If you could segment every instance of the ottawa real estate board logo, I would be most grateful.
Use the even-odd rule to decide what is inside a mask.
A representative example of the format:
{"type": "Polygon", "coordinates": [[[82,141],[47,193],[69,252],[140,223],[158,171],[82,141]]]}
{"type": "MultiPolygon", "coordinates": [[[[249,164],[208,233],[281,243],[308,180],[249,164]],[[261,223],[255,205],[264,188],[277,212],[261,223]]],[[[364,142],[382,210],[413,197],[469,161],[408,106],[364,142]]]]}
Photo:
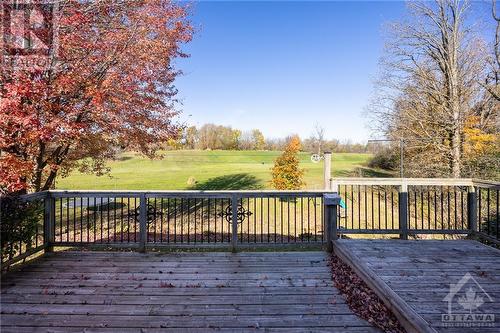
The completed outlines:
{"type": "Polygon", "coordinates": [[[56,9],[55,0],[2,0],[1,5],[2,24],[1,25],[1,37],[2,67],[8,70],[37,70],[48,68],[57,50],[57,40],[55,32],[55,11],[56,9]]]}
{"type": "Polygon", "coordinates": [[[447,302],[448,307],[447,312],[441,315],[442,326],[449,327],[495,327],[495,315],[489,311],[495,303],[491,296],[485,290],[470,273],[466,273],[456,284],[450,284],[450,292],[444,297],[443,301],[447,302]]]}

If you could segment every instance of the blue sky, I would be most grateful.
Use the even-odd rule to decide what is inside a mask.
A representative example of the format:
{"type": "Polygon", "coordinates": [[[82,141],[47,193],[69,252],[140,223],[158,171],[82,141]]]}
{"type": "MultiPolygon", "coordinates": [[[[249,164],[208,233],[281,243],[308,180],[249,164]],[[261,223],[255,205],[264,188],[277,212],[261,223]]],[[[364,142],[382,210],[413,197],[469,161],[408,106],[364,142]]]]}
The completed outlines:
{"type": "Polygon", "coordinates": [[[208,122],[232,126],[244,130],[260,128],[266,137],[282,137],[295,132],[305,138],[310,135],[316,122],[325,128],[327,137],[358,142],[364,142],[371,136],[364,113],[373,89],[372,83],[377,74],[377,66],[383,47],[383,23],[400,19],[405,12],[405,3],[400,1],[380,2],[239,2],[194,2],[192,20],[197,31],[192,42],[183,49],[192,56],[187,59],[178,60],[176,65],[186,73],[176,83],[182,103],[183,114],[181,119],[191,125],[201,125],[208,122]]]}

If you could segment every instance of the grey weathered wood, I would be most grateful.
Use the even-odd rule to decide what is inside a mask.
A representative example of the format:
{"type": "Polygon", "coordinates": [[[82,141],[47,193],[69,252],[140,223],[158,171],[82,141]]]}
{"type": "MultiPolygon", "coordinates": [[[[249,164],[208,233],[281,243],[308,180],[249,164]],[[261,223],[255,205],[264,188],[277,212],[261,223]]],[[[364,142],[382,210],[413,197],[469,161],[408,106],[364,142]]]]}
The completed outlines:
{"type": "Polygon", "coordinates": [[[334,253],[340,257],[345,262],[351,266],[355,271],[364,281],[380,298],[385,304],[396,316],[404,327],[409,332],[430,332],[428,333],[436,332],[421,316],[405,303],[403,299],[391,289],[385,282],[378,278],[374,271],[370,268],[355,255],[349,251],[347,246],[340,240],[334,241],[334,253]]]}
{"type": "Polygon", "coordinates": [[[342,327],[348,326],[367,327],[366,323],[353,314],[311,315],[307,314],[297,315],[284,315],[276,316],[263,314],[258,316],[237,316],[233,315],[219,316],[188,316],[180,314],[177,316],[157,316],[153,315],[145,316],[138,315],[128,316],[115,316],[106,314],[90,316],[84,315],[32,315],[4,314],[2,317],[2,326],[21,326],[21,327],[42,325],[79,327],[83,328],[90,327],[125,327],[148,328],[161,328],[174,327],[179,328],[204,327],[210,326],[213,327],[259,327],[263,328],[280,327],[342,327]]]}
{"type": "MultiPolygon", "coordinates": [[[[120,265],[105,263],[105,265],[96,265],[96,262],[79,265],[70,262],[64,263],[34,263],[21,270],[23,272],[39,272],[56,271],[79,272],[124,273],[128,272],[133,273],[157,273],[160,271],[172,274],[183,274],[190,273],[194,274],[201,273],[205,274],[216,273],[229,273],[233,274],[248,273],[285,273],[289,272],[289,268],[283,265],[276,265],[271,263],[267,265],[260,264],[243,264],[233,265],[229,262],[225,263],[207,263],[207,265],[193,264],[187,264],[181,265],[173,263],[166,263],[161,265],[148,263],[135,264],[123,263],[120,265]]],[[[306,269],[309,273],[313,274],[317,272],[325,272],[324,268],[318,265],[304,264],[294,264],[297,269],[306,269]]]]}
{"type": "Polygon", "coordinates": [[[487,188],[491,188],[498,189],[500,188],[500,182],[491,180],[487,180],[473,179],[473,184],[476,186],[487,188]]]}
{"type": "Polygon", "coordinates": [[[11,268],[8,266],[10,266],[38,253],[44,250],[44,246],[40,244],[40,246],[30,249],[24,253],[13,258],[9,260],[2,262],[2,270],[4,269],[11,268]]]}
{"type": "Polygon", "coordinates": [[[40,191],[42,192],[31,193],[22,195],[21,197],[23,200],[30,201],[34,201],[42,199],[45,199],[49,194],[49,192],[47,191],[40,191]]]}
{"type": "MultiPolygon", "coordinates": [[[[114,295],[159,296],[163,295],[178,296],[251,296],[256,294],[255,288],[245,286],[241,287],[189,288],[184,287],[174,288],[159,288],[159,286],[151,287],[130,288],[126,286],[120,286],[114,287],[104,286],[92,287],[75,285],[71,286],[54,285],[49,287],[41,286],[30,286],[16,285],[6,286],[2,288],[2,294],[55,294],[63,295],[67,294],[80,295],[114,295]]],[[[287,286],[283,287],[268,287],[263,291],[268,294],[277,295],[320,295],[339,296],[340,292],[332,291],[331,286],[318,287],[314,286],[305,287],[301,286],[296,287],[287,286]]],[[[336,303],[344,303],[343,299],[339,298],[336,303]]]]}
{"type": "Polygon", "coordinates": [[[43,227],[44,233],[44,246],[47,252],[49,252],[50,240],[49,236],[51,233],[50,228],[51,230],[51,209],[52,203],[51,198],[45,198],[44,203],[44,223],[43,227]]]}
{"type": "Polygon", "coordinates": [[[330,189],[331,169],[331,165],[332,153],[330,152],[324,152],[324,156],[323,175],[323,182],[325,191],[329,191],[330,189]]]}
{"type": "Polygon", "coordinates": [[[468,178],[363,178],[350,177],[346,178],[332,178],[332,183],[339,185],[387,185],[400,186],[404,183],[406,186],[425,185],[448,186],[473,186],[473,180],[468,178]]]}
{"type": "MultiPolygon", "coordinates": [[[[120,272],[116,273],[86,272],[37,272],[22,271],[20,272],[14,272],[10,275],[15,278],[34,276],[44,279],[83,279],[106,280],[136,280],[140,281],[145,279],[152,280],[167,279],[171,281],[176,280],[189,281],[200,280],[204,281],[211,280],[218,280],[222,281],[233,280],[261,280],[266,279],[270,280],[289,279],[300,279],[304,278],[304,274],[300,272],[272,273],[261,273],[257,272],[245,273],[203,273],[202,271],[194,273],[178,273],[165,271],[161,273],[156,272],[152,273],[120,272]]],[[[322,279],[327,280],[331,277],[329,272],[310,272],[307,276],[308,279],[322,279]]]]}
{"type": "Polygon", "coordinates": [[[480,241],[481,239],[495,244],[498,246],[500,246],[500,240],[492,237],[492,236],[485,234],[487,233],[481,232],[476,232],[472,235],[478,238],[480,241]]]}
{"type": "Polygon", "coordinates": [[[184,332],[245,332],[249,331],[278,332],[378,332],[370,324],[354,315],[348,307],[342,295],[333,287],[326,253],[318,252],[260,252],[248,253],[212,252],[190,253],[84,252],[56,252],[48,254],[39,261],[3,276],[1,290],[1,332],[82,332],[184,332]]]}
{"type": "MultiPolygon", "coordinates": [[[[275,243],[271,242],[255,243],[238,243],[238,248],[249,249],[270,249],[277,250],[291,248],[295,251],[298,249],[305,250],[319,250],[323,247],[323,242],[319,241],[314,241],[299,243],[292,242],[288,243],[275,243]]],[[[231,243],[196,243],[192,242],[178,243],[154,243],[150,242],[146,243],[146,249],[167,249],[171,250],[182,249],[191,249],[195,248],[200,250],[205,249],[212,249],[222,251],[227,251],[231,250],[231,243]]],[[[53,242],[54,247],[61,247],[65,248],[70,247],[75,247],[92,250],[121,249],[136,249],[140,247],[140,243],[126,242],[98,243],[86,242],[53,242]]]]}
{"type": "MultiPolygon", "coordinates": [[[[85,329],[85,332],[94,333],[216,333],[252,333],[259,332],[259,329],[255,327],[235,328],[207,327],[201,328],[197,327],[183,328],[134,328],[122,327],[118,328],[102,327],[89,329],[85,329]]],[[[1,333],[48,333],[82,333],[82,328],[72,327],[47,327],[40,326],[35,328],[31,327],[6,327],[1,333]]],[[[328,327],[312,327],[305,330],[304,327],[279,327],[274,328],[265,328],[265,333],[302,333],[306,331],[309,333],[331,333],[332,329],[328,327]]],[[[335,327],[335,333],[365,333],[380,332],[380,330],[369,327],[335,327]]],[[[485,328],[484,333],[493,332],[485,328]]]]}
{"type": "MultiPolygon", "coordinates": [[[[441,315],[447,312],[447,305],[443,300],[450,290],[450,285],[459,281],[468,271],[492,298],[493,302],[487,300],[481,307],[481,311],[495,314],[498,318],[500,294],[500,251],[475,241],[468,240],[448,241],[439,241],[433,240],[423,241],[379,240],[338,240],[337,244],[350,256],[354,258],[352,262],[353,267],[363,266],[372,272],[371,281],[377,281],[389,288],[380,296],[395,294],[424,320],[437,331],[447,332],[451,329],[442,327],[441,315]]],[[[482,327],[473,327],[466,330],[473,332],[484,332],[482,327]]],[[[460,292],[459,296],[465,294],[466,290],[460,292]]],[[[455,328],[455,333],[462,330],[455,328]]]]}
{"type": "Polygon", "coordinates": [[[170,197],[177,198],[231,198],[234,194],[244,198],[251,197],[309,197],[314,196],[321,197],[325,191],[303,190],[299,191],[287,190],[249,190],[241,191],[235,190],[231,191],[227,190],[221,191],[198,191],[194,190],[172,191],[155,191],[135,190],[131,191],[119,190],[108,190],[102,191],[88,190],[50,190],[49,193],[55,198],[78,197],[134,197],[138,198],[142,195],[144,195],[148,198],[166,198],[170,197]]]}
{"type": "Polygon", "coordinates": [[[405,240],[409,239],[408,238],[408,196],[407,187],[402,186],[398,194],[398,211],[399,221],[400,235],[400,239],[405,240]]]}
{"type": "MultiPolygon", "coordinates": [[[[63,304],[52,304],[47,308],[43,308],[36,304],[9,304],[8,308],[3,311],[9,314],[20,314],[41,315],[45,314],[56,315],[99,315],[105,313],[108,315],[137,315],[146,316],[152,313],[156,316],[177,316],[185,311],[186,306],[182,304],[171,304],[167,307],[162,304],[152,305],[149,304],[145,305],[120,305],[116,304],[106,305],[91,305],[73,304],[70,306],[63,304]]],[[[256,304],[214,304],[209,305],[201,304],[189,304],[190,310],[198,316],[231,315],[235,315],[256,316],[265,314],[270,316],[291,315],[301,315],[305,313],[309,313],[317,315],[346,314],[352,314],[349,308],[345,303],[307,304],[270,304],[266,305],[256,304]]]]}
{"type": "Polygon", "coordinates": [[[54,201],[55,199],[51,197],[53,196],[47,195],[44,202],[44,244],[46,252],[53,252],[53,244],[55,240],[55,234],[54,229],[55,231],[55,203],[54,201]]]}
{"type": "MultiPolygon", "coordinates": [[[[407,235],[414,235],[437,234],[451,234],[466,235],[470,234],[469,230],[442,229],[437,230],[407,229],[407,235]]],[[[339,229],[338,232],[344,234],[401,234],[401,230],[397,229],[339,229]]]]}
{"type": "Polygon", "coordinates": [[[341,199],[337,193],[329,193],[324,195],[323,201],[324,211],[324,216],[326,227],[325,229],[326,235],[327,251],[332,253],[333,249],[332,242],[338,238],[337,231],[338,233],[337,209],[341,199]]]}
{"type": "Polygon", "coordinates": [[[468,189],[467,198],[467,217],[468,227],[469,231],[473,234],[474,233],[478,230],[477,225],[477,194],[474,187],[470,186],[468,189]]]}
{"type": "MultiPolygon", "coordinates": [[[[193,283],[193,281],[169,281],[168,279],[160,280],[145,280],[141,281],[121,280],[113,280],[105,282],[102,280],[92,280],[58,279],[57,282],[62,286],[79,286],[98,287],[104,285],[112,287],[127,286],[134,289],[140,285],[146,287],[161,287],[161,283],[172,283],[175,288],[189,288],[195,285],[205,288],[216,288],[222,285],[225,287],[256,287],[260,288],[275,287],[326,287],[331,286],[331,282],[323,279],[309,279],[287,280],[280,279],[278,280],[229,280],[225,281],[217,280],[209,280],[193,283]]],[[[42,286],[53,286],[55,279],[41,279],[35,280],[32,278],[20,278],[15,281],[19,285],[42,286]]]]}

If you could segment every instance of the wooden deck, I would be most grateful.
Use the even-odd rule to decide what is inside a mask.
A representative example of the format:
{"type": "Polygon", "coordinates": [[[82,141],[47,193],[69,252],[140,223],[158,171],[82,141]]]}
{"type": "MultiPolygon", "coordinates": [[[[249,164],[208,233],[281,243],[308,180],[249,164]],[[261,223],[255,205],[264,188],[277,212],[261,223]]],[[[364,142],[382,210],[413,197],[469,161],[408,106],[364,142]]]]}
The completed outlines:
{"type": "Polygon", "coordinates": [[[337,240],[334,245],[334,251],[344,260],[349,262],[359,274],[369,278],[367,282],[380,291],[396,307],[403,307],[410,320],[417,321],[422,320],[421,330],[444,332],[500,332],[500,251],[474,241],[443,241],[355,240],[337,240]],[[447,296],[450,292],[450,284],[455,285],[450,305],[452,314],[494,314],[494,322],[488,324],[484,327],[478,327],[480,322],[476,322],[470,327],[458,327],[456,321],[441,320],[449,312],[447,296]],[[471,311],[464,308],[469,300],[480,307],[471,311]],[[467,299],[467,293],[471,288],[475,294],[471,293],[467,299]],[[472,278],[464,277],[468,272],[472,278]],[[458,283],[463,279],[464,285],[458,283]]]}
{"type": "Polygon", "coordinates": [[[1,332],[124,332],[254,332],[377,332],[369,324],[352,313],[337,290],[333,287],[330,272],[326,262],[327,254],[323,252],[308,252],[208,253],[142,254],[131,252],[59,252],[44,257],[18,271],[11,272],[2,279],[1,298],[1,332]]]}

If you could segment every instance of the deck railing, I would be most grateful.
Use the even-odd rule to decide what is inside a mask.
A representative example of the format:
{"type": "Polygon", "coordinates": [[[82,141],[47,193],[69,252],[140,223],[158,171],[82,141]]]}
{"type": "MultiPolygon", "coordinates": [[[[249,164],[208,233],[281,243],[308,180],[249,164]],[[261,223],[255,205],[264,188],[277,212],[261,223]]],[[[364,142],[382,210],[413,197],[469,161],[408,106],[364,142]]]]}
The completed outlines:
{"type": "Polygon", "coordinates": [[[152,247],[231,247],[234,251],[237,247],[262,245],[271,246],[303,244],[322,244],[343,234],[353,237],[391,235],[399,235],[403,240],[415,236],[438,234],[469,235],[478,236],[489,242],[499,244],[499,199],[500,183],[467,179],[401,179],[339,178],[332,180],[332,191],[48,191],[24,196],[25,200],[39,202],[42,211],[35,235],[29,241],[16,245],[16,252],[8,257],[2,256],[2,266],[5,267],[38,251],[50,250],[55,246],[96,246],[137,248],[142,251],[152,247]],[[337,192],[345,203],[345,207],[337,207],[339,201],[332,192],[337,192]]]}
{"type": "Polygon", "coordinates": [[[332,191],[338,192],[344,201],[344,206],[337,211],[337,228],[339,234],[356,234],[361,235],[372,234],[399,234],[401,239],[406,239],[410,236],[431,234],[466,235],[474,235],[498,244],[500,239],[499,200],[500,183],[496,182],[468,179],[435,179],[359,178],[337,178],[331,180],[331,187],[332,191]]]}
{"type": "Polygon", "coordinates": [[[323,242],[322,192],[232,191],[160,191],[156,192],[144,191],[117,192],[113,191],[49,191],[52,204],[53,244],[59,246],[89,244],[106,244],[121,245],[125,244],[139,247],[169,245],[167,246],[229,245],[234,248],[237,244],[274,244],[323,242]]]}
{"type": "Polygon", "coordinates": [[[499,208],[500,198],[500,183],[488,181],[476,181],[474,182],[476,190],[475,194],[476,198],[475,203],[477,204],[474,208],[477,212],[477,219],[475,222],[474,229],[479,236],[486,240],[494,243],[500,246],[500,212],[499,208]]]}

